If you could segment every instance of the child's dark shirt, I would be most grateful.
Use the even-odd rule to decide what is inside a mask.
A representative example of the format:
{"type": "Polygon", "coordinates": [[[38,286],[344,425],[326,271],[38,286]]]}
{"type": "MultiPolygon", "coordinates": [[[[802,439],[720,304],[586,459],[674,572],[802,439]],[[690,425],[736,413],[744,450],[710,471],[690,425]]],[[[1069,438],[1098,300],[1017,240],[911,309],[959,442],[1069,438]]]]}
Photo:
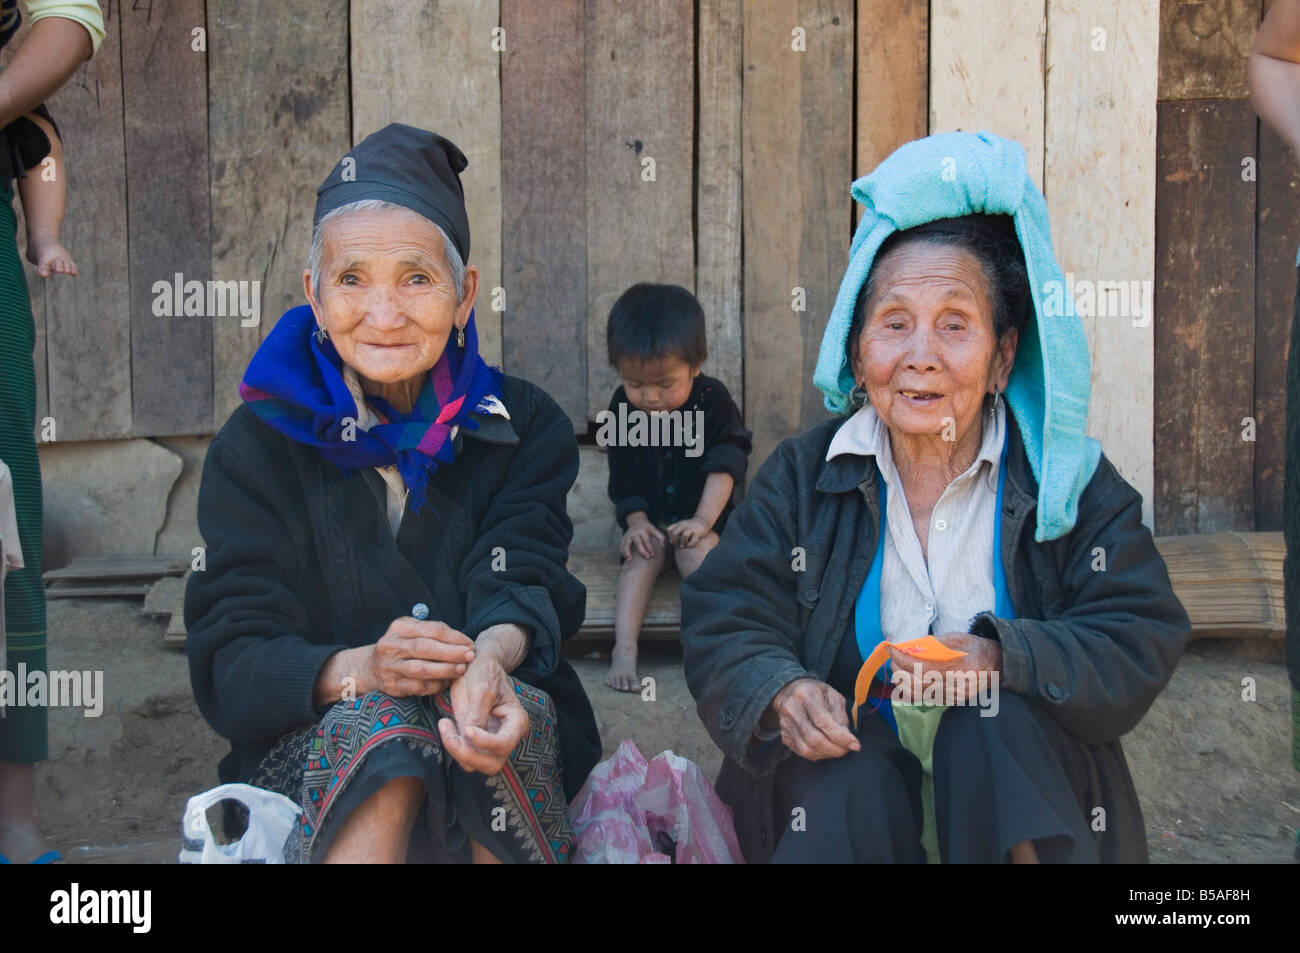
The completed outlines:
{"type": "MultiPolygon", "coordinates": [[[[727,472],[737,484],[712,528],[720,535],[735,504],[747,467],[747,457],[752,449],[752,433],[744,427],[740,411],[721,381],[701,374],[694,379],[691,393],[679,412],[703,411],[703,442],[698,456],[688,456],[688,446],[622,446],[616,438],[608,447],[609,469],[608,493],[616,508],[616,518],[620,528],[627,530],[627,515],[641,509],[659,529],[695,515],[709,472],[727,472]]],[[[610,407],[617,428],[620,403],[627,403],[626,415],[636,410],[627,399],[623,385],[616,388],[610,407]]]]}

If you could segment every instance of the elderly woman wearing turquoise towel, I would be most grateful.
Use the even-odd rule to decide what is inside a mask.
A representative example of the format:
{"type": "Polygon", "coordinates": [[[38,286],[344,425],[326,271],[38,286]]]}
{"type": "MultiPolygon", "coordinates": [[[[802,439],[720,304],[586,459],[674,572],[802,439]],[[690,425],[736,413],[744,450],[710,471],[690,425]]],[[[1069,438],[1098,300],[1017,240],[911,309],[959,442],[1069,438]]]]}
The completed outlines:
{"type": "Polygon", "coordinates": [[[813,378],[836,417],[781,443],[761,468],[716,550],[681,588],[686,676],[705,725],[726,755],[717,790],[735,811],[740,842],[750,862],[1145,862],[1144,822],[1119,739],[1136,725],[1171,675],[1189,635],[1189,622],[1141,516],[1141,498],[1085,434],[1090,375],[1085,337],[1051,248],[1045,201],[1027,175],[1023,147],[987,133],[932,136],[903,146],[851,190],[865,207],[813,378]]]}

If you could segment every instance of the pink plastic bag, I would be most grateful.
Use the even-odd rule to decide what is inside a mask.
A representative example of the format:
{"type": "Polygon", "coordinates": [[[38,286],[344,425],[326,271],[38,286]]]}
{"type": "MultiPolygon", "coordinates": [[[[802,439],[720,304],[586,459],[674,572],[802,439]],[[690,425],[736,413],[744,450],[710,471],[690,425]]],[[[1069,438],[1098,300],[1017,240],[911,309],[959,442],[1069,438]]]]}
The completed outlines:
{"type": "Polygon", "coordinates": [[[597,765],[571,805],[572,822],[578,843],[574,863],[671,863],[674,859],[659,848],[668,837],[675,845],[675,863],[743,863],[730,808],[723,804],[697,764],[666,750],[648,763],[632,741],[623,741],[612,758],[597,765]]]}

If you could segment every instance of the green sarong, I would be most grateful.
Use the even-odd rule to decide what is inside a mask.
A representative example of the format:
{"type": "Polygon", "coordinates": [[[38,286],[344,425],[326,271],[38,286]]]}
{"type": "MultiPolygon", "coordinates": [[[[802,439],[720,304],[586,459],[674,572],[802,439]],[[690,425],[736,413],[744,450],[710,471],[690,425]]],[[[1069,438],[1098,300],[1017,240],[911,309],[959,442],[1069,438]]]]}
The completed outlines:
{"type": "MultiPolygon", "coordinates": [[[[25,663],[27,673],[46,669],[46,617],[42,569],[42,538],[43,506],[40,468],[35,439],[36,392],[34,362],[35,324],[24,271],[18,253],[12,188],[7,184],[0,188],[0,458],[11,471],[19,536],[25,567],[8,573],[4,583],[4,607],[7,643],[7,669],[16,672],[19,663],[25,663]]],[[[47,709],[43,706],[6,707],[0,722],[0,763],[34,763],[47,758],[47,709]]]]}

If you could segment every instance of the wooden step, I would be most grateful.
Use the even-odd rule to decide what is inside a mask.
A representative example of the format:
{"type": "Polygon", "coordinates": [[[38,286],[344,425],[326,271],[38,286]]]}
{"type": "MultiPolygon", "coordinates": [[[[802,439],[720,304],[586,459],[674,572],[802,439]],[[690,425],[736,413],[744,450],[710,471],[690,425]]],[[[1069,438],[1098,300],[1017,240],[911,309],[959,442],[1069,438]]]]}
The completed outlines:
{"type": "Polygon", "coordinates": [[[1285,550],[1281,532],[1257,533],[1228,532],[1212,534],[1158,537],[1155,542],[1168,567],[1171,582],[1192,623],[1193,638],[1284,639],[1286,630],[1283,597],[1283,562],[1285,550]]]}
{"type": "MultiPolygon", "coordinates": [[[[587,587],[586,618],[579,633],[572,641],[605,640],[612,638],[614,633],[615,599],[621,569],[618,551],[610,549],[571,549],[567,568],[587,587]]],[[[677,639],[680,626],[680,604],[678,591],[682,579],[673,567],[662,572],[651,594],[641,632],[642,639],[668,641],[677,639]]]]}
{"type": "Polygon", "coordinates": [[[76,558],[67,566],[43,573],[43,579],[47,584],[56,580],[97,581],[149,578],[155,579],[171,575],[182,575],[189,567],[189,561],[151,555],[136,555],[132,556],[85,556],[76,558]]]}

